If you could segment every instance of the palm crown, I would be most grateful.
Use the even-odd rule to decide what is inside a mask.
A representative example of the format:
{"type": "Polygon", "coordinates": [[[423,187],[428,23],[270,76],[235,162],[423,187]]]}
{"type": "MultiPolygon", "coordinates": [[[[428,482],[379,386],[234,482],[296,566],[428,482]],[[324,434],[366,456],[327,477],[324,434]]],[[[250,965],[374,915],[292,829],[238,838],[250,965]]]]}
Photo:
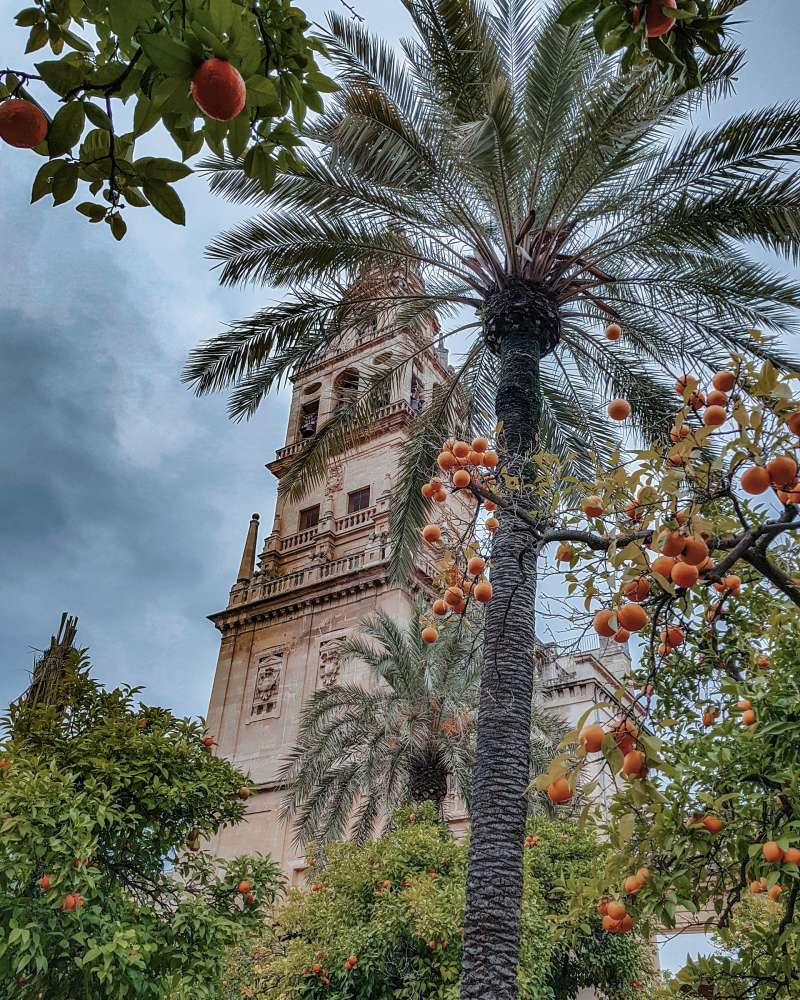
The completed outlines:
{"type": "MultiPolygon", "coordinates": [[[[496,315],[532,289],[554,311],[541,351],[539,446],[571,460],[577,474],[588,472],[587,452],[608,456],[616,435],[596,397],[601,393],[629,399],[636,428],[651,439],[665,433],[675,398],[671,385],[684,370],[724,363],[732,352],[767,356],[781,366],[788,364],[769,336],[753,337],[748,328],[787,331],[800,300],[800,287],[761,264],[743,246],[748,242],[781,254],[795,253],[800,229],[800,182],[784,166],[800,149],[800,105],[792,103],[742,115],[705,133],[675,131],[701,102],[726,93],[742,60],[736,51],[705,59],[702,86],[686,92],[652,65],[625,76],[599,54],[589,28],[558,25],[559,1],[546,10],[523,0],[403,0],[418,33],[398,55],[355,21],[332,14],[325,41],[343,87],[330,108],[310,130],[302,174],[283,173],[265,195],[233,159],[209,164],[213,188],[233,200],[261,204],[262,213],[219,236],[209,247],[226,284],[254,281],[290,286],[294,293],[282,304],[262,311],[194,350],[184,377],[201,393],[232,386],[231,413],[248,416],[291,369],[323,354],[346,330],[391,307],[395,327],[429,337],[432,317],[475,336],[447,388],[420,414],[395,505],[396,552],[411,541],[425,510],[417,492],[445,432],[491,429],[498,376],[496,315]],[[346,291],[363,272],[395,273],[402,267],[416,279],[405,284],[375,282],[357,296],[346,291]],[[602,331],[611,319],[623,327],[623,339],[612,345],[602,331]]],[[[298,490],[322,476],[326,461],[379,406],[402,361],[374,371],[365,390],[311,439],[287,482],[298,490]]],[[[736,0],[720,0],[718,13],[736,7],[736,0]]]]}
{"type": "MultiPolygon", "coordinates": [[[[479,677],[479,632],[460,625],[443,628],[440,640],[434,647],[423,644],[415,615],[405,629],[381,611],[361,625],[361,635],[342,640],[339,651],[343,661],[360,660],[370,669],[371,688],[353,682],[318,691],[304,706],[297,740],[282,768],[281,779],[288,787],[283,816],[294,817],[298,842],[336,839],[351,833],[358,842],[367,839],[399,806],[431,800],[441,809],[450,788],[469,803],[479,677]]],[[[531,775],[545,773],[567,729],[561,719],[536,705],[532,714],[531,775]]],[[[541,796],[532,795],[532,808],[540,806],[541,796]]]]}

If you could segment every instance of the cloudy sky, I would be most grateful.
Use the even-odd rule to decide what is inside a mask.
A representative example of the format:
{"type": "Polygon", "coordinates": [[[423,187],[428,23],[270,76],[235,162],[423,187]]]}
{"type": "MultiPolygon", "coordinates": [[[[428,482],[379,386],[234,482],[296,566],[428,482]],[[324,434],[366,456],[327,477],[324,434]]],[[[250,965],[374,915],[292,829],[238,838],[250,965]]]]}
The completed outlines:
{"type": "MultiPolygon", "coordinates": [[[[190,714],[206,709],[217,648],[216,632],[204,616],[225,605],[251,511],[270,519],[275,488],[263,465],[282,442],[287,398],[273,398],[250,424],[233,425],[226,419],[223,399],[195,399],[178,380],[189,347],[219,330],[225,321],[248,314],[271,297],[270,289],[221,290],[202,253],[207,240],[242,213],[210,195],[199,178],[180,184],[190,223],[178,229],[151,212],[136,213],[123,244],[112,243],[104,226],[91,227],[69,208],[27,203],[37,160],[31,153],[0,147],[0,246],[2,250],[0,314],[0,647],[3,651],[0,700],[4,704],[24,687],[34,647],[44,644],[63,609],[80,616],[80,640],[91,648],[100,678],[146,685],[148,699],[190,714]]],[[[741,29],[751,58],[728,112],[794,97],[798,88],[796,41],[800,31],[800,9],[794,0],[752,0],[744,10],[753,20],[741,29]]],[[[400,0],[354,0],[372,27],[395,39],[408,29],[400,0]]],[[[24,32],[5,28],[0,33],[0,66],[21,66],[24,32]]],[[[0,0],[0,25],[9,26],[20,1],[0,0]]],[[[308,15],[318,20],[335,0],[305,0],[308,15]]]]}

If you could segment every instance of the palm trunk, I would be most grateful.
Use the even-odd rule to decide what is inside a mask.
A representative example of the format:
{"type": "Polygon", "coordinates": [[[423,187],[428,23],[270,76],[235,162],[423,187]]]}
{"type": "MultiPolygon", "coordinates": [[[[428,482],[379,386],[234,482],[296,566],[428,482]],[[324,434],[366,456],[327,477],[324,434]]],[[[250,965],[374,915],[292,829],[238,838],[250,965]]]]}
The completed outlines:
{"type": "MultiPolygon", "coordinates": [[[[527,807],[526,792],[530,779],[529,744],[534,674],[536,563],[528,531],[506,511],[493,543],[491,577],[494,594],[487,610],[471,815],[471,845],[468,871],[461,1000],[516,1000],[517,975],[523,871],[523,843],[527,807]]],[[[541,413],[539,370],[541,357],[551,346],[554,315],[557,335],[557,315],[549,303],[532,317],[528,300],[524,323],[506,313],[498,339],[501,360],[496,409],[505,441],[509,470],[522,474],[525,453],[534,445],[541,413]]]]}

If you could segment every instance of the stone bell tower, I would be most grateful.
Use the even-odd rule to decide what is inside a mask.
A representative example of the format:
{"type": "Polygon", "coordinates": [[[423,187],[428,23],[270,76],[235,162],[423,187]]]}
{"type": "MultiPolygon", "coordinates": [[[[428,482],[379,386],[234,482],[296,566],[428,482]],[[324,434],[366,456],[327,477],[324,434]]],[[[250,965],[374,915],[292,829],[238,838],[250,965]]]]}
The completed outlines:
{"type": "Polygon", "coordinates": [[[224,857],[246,852],[268,852],[294,878],[306,865],[292,842],[292,833],[278,817],[283,792],[276,780],[285,751],[295,743],[302,704],[318,689],[342,680],[366,682],[357,665],[340,665],[335,656],[336,643],[379,607],[400,621],[408,620],[415,590],[425,586],[434,572],[419,555],[416,582],[402,588],[389,581],[389,499],[415,411],[426,404],[447,375],[447,352],[438,343],[438,330],[432,323],[422,342],[408,331],[398,330],[390,312],[371,325],[345,334],[323,359],[295,372],[285,445],[267,467],[279,482],[273,524],[258,555],[260,519],[252,515],[238,574],[226,609],[210,616],[222,637],[208,715],[208,729],[217,739],[219,752],[252,775],[254,794],[248,804],[247,822],[222,832],[210,847],[224,857]],[[325,479],[299,502],[290,502],[280,482],[309,437],[355,395],[375,370],[404,359],[414,354],[370,428],[328,466],[325,479]]]}

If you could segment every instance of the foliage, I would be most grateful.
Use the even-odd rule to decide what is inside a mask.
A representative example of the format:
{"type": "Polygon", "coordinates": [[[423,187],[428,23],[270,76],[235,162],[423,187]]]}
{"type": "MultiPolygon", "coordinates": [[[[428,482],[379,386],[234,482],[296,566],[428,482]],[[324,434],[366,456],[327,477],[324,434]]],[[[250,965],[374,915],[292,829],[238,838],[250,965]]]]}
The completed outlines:
{"type": "MultiPolygon", "coordinates": [[[[290,1000],[325,996],[333,1000],[454,1000],[458,994],[467,851],[438,820],[431,803],[399,811],[390,830],[375,842],[360,846],[342,843],[330,845],[310,874],[311,890],[291,890],[286,904],[278,911],[275,936],[235,952],[226,971],[227,1000],[256,997],[290,1000]]],[[[647,946],[633,937],[609,939],[601,933],[593,907],[574,919],[568,914],[570,895],[605,853],[592,836],[572,822],[530,818],[527,832],[537,842],[526,850],[522,958],[518,980],[523,1000],[567,1000],[585,985],[596,985],[603,995],[625,1000],[641,994],[630,983],[647,981],[647,946]]]]}
{"type": "MultiPolygon", "coordinates": [[[[322,841],[350,834],[359,844],[374,833],[376,826],[401,806],[431,800],[441,809],[449,786],[468,804],[478,698],[480,618],[460,619],[457,626],[445,627],[435,647],[424,644],[419,633],[419,607],[405,630],[383,611],[362,623],[360,636],[343,639],[337,651],[343,662],[359,661],[370,670],[370,683],[365,687],[358,683],[339,684],[316,692],[303,708],[297,741],[281,770],[281,782],[289,788],[283,816],[295,816],[298,841],[322,841]]],[[[531,730],[531,769],[534,776],[546,769],[567,729],[559,718],[535,705],[531,730]]],[[[532,796],[532,808],[540,804],[540,796],[532,796]]]]}
{"type": "Polygon", "coordinates": [[[17,14],[16,25],[29,30],[27,54],[49,47],[54,58],[39,60],[33,69],[0,71],[0,97],[21,96],[43,109],[57,100],[46,140],[35,151],[46,160],[34,178],[32,201],[51,195],[55,205],[70,201],[82,183],[96,199],[79,203],[78,210],[92,222],[106,221],[116,239],[123,238],[126,228],[121,209],[151,206],[173,223],[184,224],[184,207],[172,184],[193,172],[186,163],[206,146],[218,156],[226,150],[260,189],[269,190],[277,170],[297,170],[298,129],[302,126],[308,109],[323,111],[321,94],[336,88],[318,69],[314,55],[325,51],[319,40],[306,34],[310,26],[301,10],[286,0],[166,0],[37,0],[17,14]],[[189,93],[189,83],[198,65],[212,56],[227,61],[240,72],[247,85],[245,109],[228,122],[202,115],[189,93]],[[181,161],[134,154],[137,141],[160,124],[180,149],[181,161]],[[133,104],[132,116],[123,106],[133,104]]]}
{"type": "Polygon", "coordinates": [[[307,440],[284,486],[300,492],[321,480],[330,457],[348,447],[356,430],[371,422],[412,355],[439,340],[439,325],[466,308],[468,315],[454,330],[475,336],[461,364],[419,415],[392,504],[393,559],[396,571],[407,574],[427,508],[418,494],[444,435],[492,432],[499,362],[486,328],[500,289],[538,288],[559,309],[559,344],[541,361],[541,417],[537,447],[568,460],[568,472],[583,479],[592,474],[589,449],[608,461],[619,438],[597,403],[598,392],[630,399],[634,423],[648,441],[661,442],[671,410],[671,384],[678,365],[722,365],[732,350],[787,366],[790,361],[769,336],[756,340],[740,331],[756,326],[778,332],[795,328],[798,286],[758,262],[741,245],[746,240],[781,254],[796,254],[798,243],[797,177],[785,164],[800,151],[800,112],[796,104],[752,111],[704,132],[682,131],[669,141],[668,130],[686,125],[694,108],[729,92],[742,61],[738,51],[702,59],[703,84],[688,93],[651,65],[620,79],[601,58],[587,26],[558,24],[559,6],[461,0],[407,0],[417,33],[402,58],[358,23],[333,15],[325,41],[343,88],[313,131],[314,143],[301,153],[303,175],[281,173],[269,198],[229,159],[209,163],[213,189],[235,201],[260,205],[263,212],[217,237],[208,250],[227,285],[253,281],[291,286],[297,293],[195,349],[184,375],[200,394],[233,387],[230,407],[233,417],[249,416],[291,370],[341,343],[343,335],[380,318],[382,332],[413,332],[408,348],[399,346],[390,368],[365,368],[363,391],[307,440]],[[621,324],[621,338],[613,344],[603,336],[609,320],[621,324]]]}
{"type": "Polygon", "coordinates": [[[561,23],[570,25],[591,15],[595,39],[604,53],[610,54],[625,50],[620,63],[624,72],[649,59],[655,59],[681,83],[689,88],[701,82],[701,72],[696,56],[697,47],[710,55],[719,55],[730,25],[730,13],[747,0],[723,0],[717,3],[710,0],[679,0],[675,6],[655,2],[656,9],[675,22],[662,36],[648,37],[645,18],[641,16],[642,7],[646,5],[635,0],[569,0],[561,16],[561,23]]]}
{"type": "Polygon", "coordinates": [[[60,697],[49,707],[18,703],[6,720],[0,776],[0,815],[4,816],[0,840],[0,987],[3,997],[45,996],[50,1000],[71,997],[216,998],[219,964],[229,943],[263,921],[281,885],[277,867],[267,858],[247,856],[221,862],[200,849],[200,839],[242,819],[244,806],[236,795],[246,778],[228,762],[213,755],[198,722],[174,717],[169,711],[137,704],[137,688],[107,690],[88,677],[86,657],[74,650],[67,655],[60,697]],[[252,896],[240,891],[242,881],[252,884],[252,896]]]}

